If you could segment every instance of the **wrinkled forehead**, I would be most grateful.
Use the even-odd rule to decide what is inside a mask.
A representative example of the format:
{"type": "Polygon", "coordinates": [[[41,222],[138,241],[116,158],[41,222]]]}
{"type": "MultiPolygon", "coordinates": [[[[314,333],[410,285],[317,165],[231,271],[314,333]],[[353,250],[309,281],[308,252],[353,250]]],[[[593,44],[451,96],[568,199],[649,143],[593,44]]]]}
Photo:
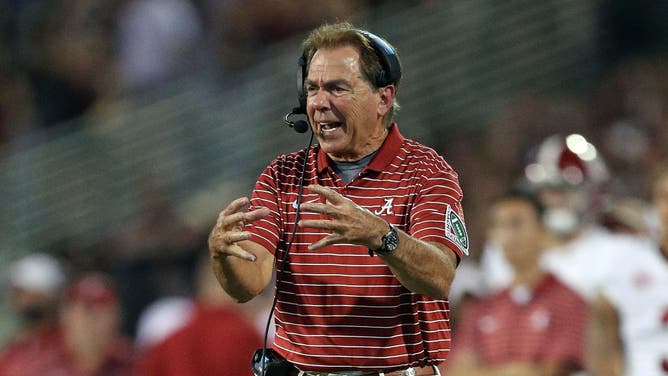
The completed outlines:
{"type": "Polygon", "coordinates": [[[353,46],[345,46],[341,47],[320,49],[316,51],[310,63],[307,78],[310,80],[330,79],[336,77],[343,77],[348,78],[357,77],[361,77],[360,57],[358,51],[353,46]]]}

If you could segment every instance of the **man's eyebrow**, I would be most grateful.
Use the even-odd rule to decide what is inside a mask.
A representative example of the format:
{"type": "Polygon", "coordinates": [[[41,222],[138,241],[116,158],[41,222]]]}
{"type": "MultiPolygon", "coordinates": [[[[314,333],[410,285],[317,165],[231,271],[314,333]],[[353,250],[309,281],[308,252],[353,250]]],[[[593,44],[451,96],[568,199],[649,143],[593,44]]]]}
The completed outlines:
{"type": "MultiPolygon", "coordinates": [[[[349,81],[345,79],[332,79],[334,80],[325,81],[324,84],[325,87],[337,86],[342,84],[345,85],[350,85],[349,81]]],[[[306,85],[311,86],[316,86],[318,85],[318,81],[310,79],[306,79],[306,85]]]]}

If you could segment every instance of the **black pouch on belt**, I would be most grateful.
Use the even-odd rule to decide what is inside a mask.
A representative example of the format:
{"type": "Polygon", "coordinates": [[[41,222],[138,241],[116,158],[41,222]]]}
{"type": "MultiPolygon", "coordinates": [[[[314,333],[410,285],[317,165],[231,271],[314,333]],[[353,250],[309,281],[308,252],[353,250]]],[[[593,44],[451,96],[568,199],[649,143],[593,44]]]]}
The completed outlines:
{"type": "Polygon", "coordinates": [[[263,357],[263,349],[259,349],[255,351],[251,360],[251,368],[254,376],[288,376],[290,371],[296,370],[295,369],[292,364],[271,349],[265,349],[264,356],[264,362],[262,361],[263,357]],[[266,371],[263,373],[263,364],[266,371]]]}

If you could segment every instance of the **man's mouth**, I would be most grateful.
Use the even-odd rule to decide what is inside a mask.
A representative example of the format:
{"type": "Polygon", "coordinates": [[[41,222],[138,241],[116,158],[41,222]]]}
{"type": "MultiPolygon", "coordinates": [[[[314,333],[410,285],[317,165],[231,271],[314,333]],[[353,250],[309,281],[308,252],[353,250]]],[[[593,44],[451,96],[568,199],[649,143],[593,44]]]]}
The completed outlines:
{"type": "Polygon", "coordinates": [[[318,127],[320,131],[321,134],[327,134],[333,132],[342,126],[342,122],[318,122],[318,127]]]}

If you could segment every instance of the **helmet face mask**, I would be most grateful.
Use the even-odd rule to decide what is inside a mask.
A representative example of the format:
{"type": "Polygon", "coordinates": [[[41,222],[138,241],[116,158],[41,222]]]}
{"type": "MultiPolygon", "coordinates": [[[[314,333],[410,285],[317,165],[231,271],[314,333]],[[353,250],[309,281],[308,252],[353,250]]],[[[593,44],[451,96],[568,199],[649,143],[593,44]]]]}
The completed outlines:
{"type": "Polygon", "coordinates": [[[547,229],[554,235],[560,238],[572,235],[588,221],[587,216],[587,195],[584,190],[579,190],[570,188],[544,187],[538,193],[538,197],[545,207],[545,211],[543,215],[543,221],[547,229]]]}
{"type": "Polygon", "coordinates": [[[596,148],[581,135],[574,134],[568,136],[554,135],[547,138],[530,153],[529,161],[524,170],[524,175],[520,180],[520,186],[528,191],[534,192],[546,208],[543,219],[546,226],[551,233],[558,237],[568,237],[587,224],[594,220],[600,207],[601,189],[609,177],[605,165],[596,148]]]}

